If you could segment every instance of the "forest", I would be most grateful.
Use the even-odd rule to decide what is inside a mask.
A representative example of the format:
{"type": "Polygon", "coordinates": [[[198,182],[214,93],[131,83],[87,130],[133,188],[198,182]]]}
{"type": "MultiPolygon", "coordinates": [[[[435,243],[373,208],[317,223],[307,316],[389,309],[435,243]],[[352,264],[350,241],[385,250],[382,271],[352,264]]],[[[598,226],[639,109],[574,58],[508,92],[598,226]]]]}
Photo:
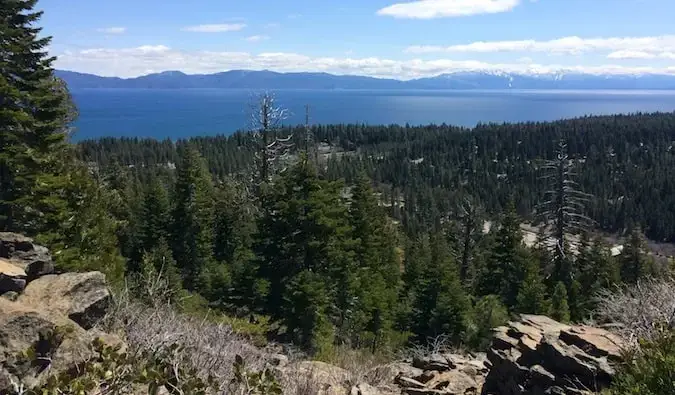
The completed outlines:
{"type": "Polygon", "coordinates": [[[200,304],[243,318],[253,313],[273,323],[270,336],[292,342],[321,356],[337,345],[373,350],[392,349],[442,335],[468,347],[482,347],[491,329],[514,312],[548,314],[561,321],[586,319],[593,309],[597,292],[671,270],[647,255],[644,236],[663,242],[675,239],[675,179],[670,171],[675,163],[675,113],[641,114],[580,118],[547,123],[491,124],[469,129],[440,125],[419,126],[315,125],[283,126],[283,109],[270,94],[262,94],[257,109],[256,126],[229,136],[197,137],[180,141],[106,138],[78,143],[76,152],[113,198],[118,240],[129,271],[166,270],[174,277],[177,290],[200,295],[200,304]],[[522,222],[540,225],[536,244],[530,249],[523,244],[522,222]],[[614,257],[601,236],[609,232],[624,240],[623,253],[614,257]]]}
{"type": "Polygon", "coordinates": [[[133,287],[137,278],[160,279],[171,289],[166,302],[185,313],[239,319],[260,330],[263,337],[297,346],[317,359],[328,359],[340,347],[374,353],[390,352],[440,336],[468,349],[484,349],[492,330],[515,313],[547,314],[559,321],[581,321],[590,316],[601,290],[671,273],[670,265],[655,261],[646,251],[644,239],[675,242],[675,177],[675,114],[640,114],[582,118],[545,123],[493,124],[464,129],[443,125],[413,126],[317,125],[284,126],[285,110],[270,93],[258,96],[250,129],[229,136],[197,137],[182,141],[104,138],[96,141],[70,142],[76,111],[66,85],[55,76],[47,49],[49,38],[40,38],[35,1],[2,2],[0,82],[0,230],[25,234],[52,250],[59,271],[101,270],[114,287],[133,287]],[[624,250],[614,256],[597,231],[610,232],[624,239],[624,250]],[[533,247],[524,245],[521,223],[539,224],[540,233],[533,247]]]}

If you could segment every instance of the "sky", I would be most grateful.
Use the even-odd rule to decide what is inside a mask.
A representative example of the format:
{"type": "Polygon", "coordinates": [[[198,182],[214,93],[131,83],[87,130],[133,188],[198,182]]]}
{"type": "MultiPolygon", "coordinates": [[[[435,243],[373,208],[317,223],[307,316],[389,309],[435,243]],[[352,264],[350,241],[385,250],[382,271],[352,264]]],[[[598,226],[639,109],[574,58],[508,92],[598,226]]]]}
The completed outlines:
{"type": "Polygon", "coordinates": [[[44,34],[54,36],[49,51],[58,57],[56,68],[106,76],[131,77],[152,73],[177,70],[190,74],[213,73],[236,69],[271,70],[282,72],[318,72],[404,79],[409,79],[461,71],[480,71],[522,73],[586,72],[599,74],[660,73],[675,74],[675,0],[418,0],[414,1],[398,0],[123,0],[108,1],[76,0],[40,0],[37,7],[45,12],[40,24],[44,34]]]}

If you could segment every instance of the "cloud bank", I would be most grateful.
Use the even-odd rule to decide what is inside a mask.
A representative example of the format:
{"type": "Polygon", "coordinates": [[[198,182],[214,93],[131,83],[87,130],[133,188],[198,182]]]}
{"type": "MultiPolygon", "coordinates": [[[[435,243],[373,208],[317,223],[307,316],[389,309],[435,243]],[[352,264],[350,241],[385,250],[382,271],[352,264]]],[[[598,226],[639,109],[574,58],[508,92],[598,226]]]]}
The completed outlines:
{"type": "Polygon", "coordinates": [[[133,77],[146,74],[171,70],[177,70],[192,74],[221,72],[234,69],[271,70],[282,72],[327,72],[336,74],[409,79],[461,71],[501,71],[514,73],[543,74],[550,74],[562,72],[578,72],[596,74],[660,73],[675,74],[675,67],[656,68],[652,66],[630,67],[613,64],[598,66],[567,66],[552,64],[540,64],[522,61],[514,63],[496,64],[473,60],[459,60],[447,59],[425,60],[420,59],[396,60],[373,57],[362,58],[342,57],[312,57],[296,53],[272,52],[255,54],[243,52],[183,51],[163,45],[145,45],[133,48],[99,48],[65,52],[59,55],[56,64],[57,68],[106,76],[133,77]]]}
{"type": "Polygon", "coordinates": [[[97,29],[97,32],[108,34],[113,34],[117,35],[126,33],[127,29],[126,27],[109,27],[105,28],[101,28],[97,29]]]}
{"type": "Polygon", "coordinates": [[[475,15],[480,14],[490,14],[506,12],[511,10],[520,4],[520,0],[420,0],[412,2],[399,3],[383,8],[377,11],[377,15],[388,16],[397,18],[420,19],[428,19],[448,17],[458,17],[475,15]]]}
{"type": "Polygon", "coordinates": [[[239,31],[247,27],[247,25],[242,23],[231,23],[227,24],[208,24],[192,26],[189,26],[181,28],[181,31],[189,32],[208,33],[217,33],[226,32],[239,31]]]}
{"type": "Polygon", "coordinates": [[[675,35],[662,35],[661,36],[629,37],[585,38],[574,36],[564,37],[547,41],[531,40],[501,41],[480,41],[467,44],[446,46],[438,46],[420,45],[408,47],[404,52],[416,54],[443,53],[484,53],[507,52],[526,52],[571,55],[578,55],[595,52],[609,52],[608,57],[612,59],[647,59],[659,57],[666,58],[675,51],[675,35]]]}
{"type": "Polygon", "coordinates": [[[270,37],[266,35],[254,35],[252,36],[246,37],[245,40],[249,42],[258,42],[268,40],[270,39],[270,37]]]}

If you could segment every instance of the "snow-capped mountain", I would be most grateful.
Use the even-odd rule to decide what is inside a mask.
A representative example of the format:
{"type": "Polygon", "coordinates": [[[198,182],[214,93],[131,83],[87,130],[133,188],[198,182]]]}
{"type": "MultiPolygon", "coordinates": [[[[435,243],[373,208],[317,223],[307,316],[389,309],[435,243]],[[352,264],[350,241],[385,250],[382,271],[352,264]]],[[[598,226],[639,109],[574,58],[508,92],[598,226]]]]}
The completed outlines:
{"type": "Polygon", "coordinates": [[[177,71],[169,71],[126,79],[111,77],[105,77],[68,71],[57,71],[57,75],[66,81],[72,89],[85,88],[171,89],[210,88],[233,89],[554,89],[587,90],[621,89],[630,90],[675,90],[675,75],[643,74],[626,75],[604,74],[586,74],[561,70],[552,72],[542,72],[534,70],[530,73],[512,73],[497,70],[481,71],[460,71],[406,81],[358,76],[335,75],[324,73],[281,73],[266,71],[236,70],[213,74],[190,75],[177,71]]]}

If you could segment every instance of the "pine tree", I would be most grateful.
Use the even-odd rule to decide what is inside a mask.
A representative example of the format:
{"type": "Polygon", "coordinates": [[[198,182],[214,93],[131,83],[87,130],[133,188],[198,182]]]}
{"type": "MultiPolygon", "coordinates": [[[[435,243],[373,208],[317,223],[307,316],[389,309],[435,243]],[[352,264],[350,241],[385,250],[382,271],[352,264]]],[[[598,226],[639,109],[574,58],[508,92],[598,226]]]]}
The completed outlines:
{"type": "Polygon", "coordinates": [[[550,304],[546,296],[546,288],[540,273],[539,263],[532,259],[527,267],[523,282],[520,287],[517,299],[517,305],[516,309],[519,313],[536,314],[547,314],[550,309],[550,304]]]}
{"type": "Polygon", "coordinates": [[[517,295],[527,267],[529,258],[522,244],[522,233],[520,229],[520,222],[512,203],[502,218],[500,227],[497,231],[494,247],[482,269],[478,287],[479,294],[483,296],[492,294],[499,295],[506,306],[510,308],[517,306],[517,295]]]}
{"type": "Polygon", "coordinates": [[[473,309],[473,324],[467,340],[469,345],[480,350],[487,348],[492,340],[494,328],[504,325],[508,320],[509,316],[507,308],[503,304],[497,295],[488,295],[479,299],[473,309]]]}
{"type": "Polygon", "coordinates": [[[146,190],[144,194],[141,209],[140,239],[142,244],[143,250],[150,251],[156,247],[160,240],[168,240],[169,236],[168,232],[170,223],[170,205],[167,190],[158,178],[153,178],[146,190]]]}
{"type": "Polygon", "coordinates": [[[620,256],[619,256],[621,275],[623,282],[630,284],[635,284],[650,271],[649,262],[645,253],[646,249],[644,239],[639,228],[635,227],[631,232],[625,243],[620,256]]]}
{"type": "Polygon", "coordinates": [[[579,252],[576,263],[579,271],[578,279],[579,289],[581,294],[579,310],[582,316],[586,315],[594,309],[595,299],[599,292],[603,289],[607,289],[620,282],[620,277],[618,269],[608,247],[600,237],[596,237],[591,244],[588,236],[584,234],[580,241],[579,252]]]}
{"type": "Polygon", "coordinates": [[[354,241],[354,257],[360,283],[357,287],[356,296],[360,302],[357,307],[364,318],[365,330],[369,331],[373,339],[371,349],[375,350],[378,346],[387,342],[383,339],[392,330],[394,318],[393,313],[396,307],[400,280],[400,265],[396,250],[396,230],[393,226],[380,206],[367,178],[361,175],[353,189],[349,213],[354,241]]]}
{"type": "Polygon", "coordinates": [[[459,280],[459,271],[454,261],[442,234],[437,234],[428,242],[429,248],[424,244],[426,239],[422,239],[422,249],[430,248],[430,263],[423,267],[420,277],[416,280],[418,284],[416,288],[411,319],[413,331],[421,341],[443,334],[450,336],[454,341],[459,341],[466,332],[470,319],[470,302],[459,280]]]}
{"type": "Polygon", "coordinates": [[[51,41],[50,37],[39,37],[41,29],[34,26],[43,13],[32,11],[38,0],[5,0],[0,3],[0,102],[0,205],[0,230],[15,231],[34,236],[49,230],[44,222],[50,222],[49,215],[67,205],[59,190],[67,181],[63,179],[73,156],[66,151],[67,126],[74,116],[74,108],[65,85],[54,77],[52,65],[55,58],[49,57],[45,50],[51,41]]]}
{"type": "Polygon", "coordinates": [[[191,291],[199,291],[200,275],[211,265],[213,258],[213,185],[205,164],[198,152],[191,148],[186,148],[181,153],[181,160],[177,170],[177,177],[174,195],[174,205],[171,217],[171,231],[172,247],[175,259],[183,276],[185,288],[191,291]]]}
{"type": "MultiPolygon", "coordinates": [[[[347,208],[340,196],[340,184],[320,179],[312,165],[306,161],[301,161],[275,179],[274,184],[263,197],[263,215],[260,219],[254,249],[257,256],[258,276],[265,281],[257,282],[258,289],[266,293],[258,297],[265,300],[265,311],[276,318],[285,319],[284,311],[288,311],[289,307],[284,305],[285,288],[300,273],[307,271],[331,280],[326,282],[334,286],[342,285],[340,291],[352,294],[352,290],[346,288],[352,283],[348,277],[355,274],[353,260],[349,251],[351,227],[349,225],[347,208]]],[[[336,315],[342,308],[337,308],[336,315]]]]}
{"type": "Polygon", "coordinates": [[[329,319],[329,308],[331,304],[328,287],[320,274],[308,270],[304,270],[293,277],[284,293],[284,321],[297,344],[301,345],[315,353],[326,353],[333,344],[333,331],[329,319]]]}
{"type": "Polygon", "coordinates": [[[565,284],[560,281],[556,286],[553,293],[552,298],[551,317],[556,320],[562,322],[568,322],[570,319],[570,313],[568,303],[568,299],[567,290],[565,284]]]}
{"type": "Polygon", "coordinates": [[[93,178],[88,169],[74,162],[68,177],[61,179],[58,196],[53,199],[59,202],[46,202],[43,207],[52,207],[50,211],[45,211],[43,233],[38,235],[38,240],[48,246],[55,257],[55,263],[60,270],[71,271],[100,271],[106,274],[108,281],[115,285],[121,285],[125,271],[125,263],[119,251],[117,234],[118,222],[111,217],[107,210],[110,199],[109,192],[99,180],[93,178]]]}

